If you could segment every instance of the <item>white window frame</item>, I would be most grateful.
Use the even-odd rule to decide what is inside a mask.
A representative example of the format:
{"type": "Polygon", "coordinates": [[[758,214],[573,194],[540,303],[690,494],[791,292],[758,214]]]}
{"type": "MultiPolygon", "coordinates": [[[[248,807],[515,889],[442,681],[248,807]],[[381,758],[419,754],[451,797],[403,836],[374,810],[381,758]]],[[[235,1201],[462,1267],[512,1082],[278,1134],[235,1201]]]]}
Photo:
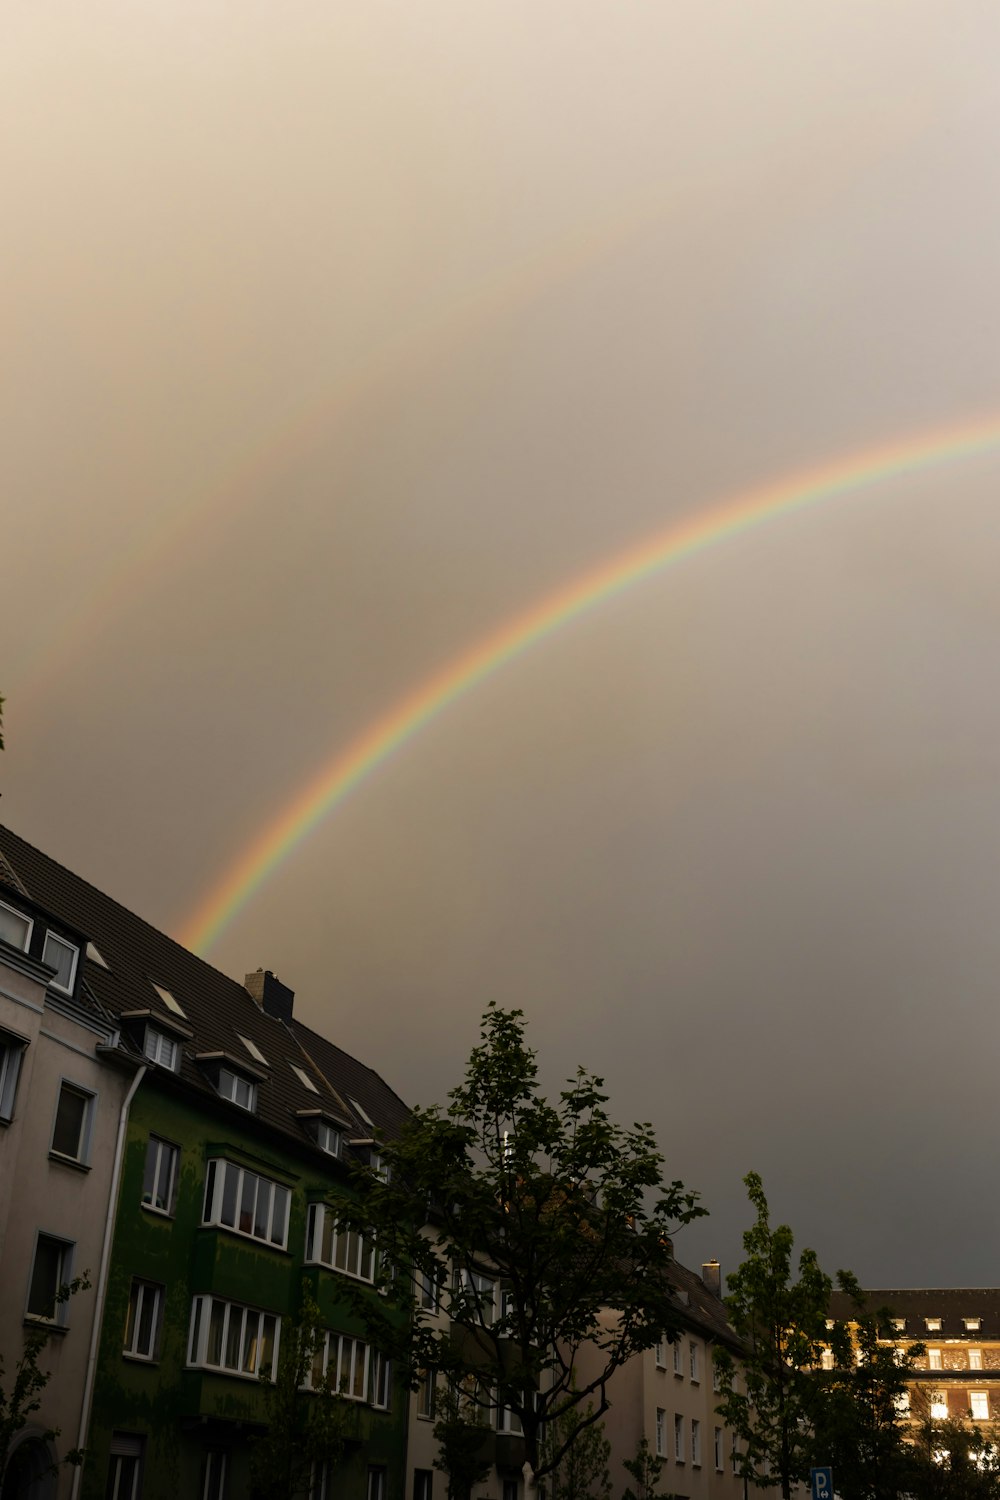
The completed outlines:
{"type": "Polygon", "coordinates": [[[666,1369],[666,1341],[662,1335],[656,1339],[654,1346],[654,1359],[657,1368],[666,1369]]]}
{"type": "Polygon", "coordinates": [[[36,1233],[25,1304],[25,1321],[48,1324],[55,1327],[66,1327],[68,1302],[55,1300],[62,1288],[71,1282],[75,1242],[39,1229],[36,1233]],[[52,1297],[52,1311],[48,1314],[31,1310],[31,1302],[38,1252],[42,1241],[59,1248],[55,1284],[52,1297]]]}
{"type": "Polygon", "coordinates": [[[173,1217],[180,1151],[178,1146],[154,1134],[149,1134],[144,1168],[141,1206],[148,1211],[169,1217],[173,1217]],[[161,1195],[156,1190],[161,1186],[164,1161],[167,1165],[167,1175],[165,1201],[162,1206],[154,1200],[161,1195]],[[150,1183],[150,1161],[153,1157],[153,1169],[150,1183]],[[149,1196],[147,1202],[147,1183],[149,1183],[149,1196]]]}
{"type": "Polygon", "coordinates": [[[159,1356],[159,1347],[162,1322],[164,1286],[138,1277],[133,1277],[131,1282],[124,1340],[123,1353],[127,1357],[148,1362],[155,1362],[159,1356]],[[146,1338],[142,1338],[144,1316],[151,1301],[153,1307],[148,1320],[146,1338]]]}
{"type": "Polygon", "coordinates": [[[326,1376],[332,1360],[334,1366],[334,1389],[345,1399],[371,1404],[370,1372],[371,1346],[355,1336],[341,1334],[327,1330],[317,1348],[306,1381],[310,1387],[317,1387],[326,1376]]]}
{"type": "Polygon", "coordinates": [[[682,1348],[680,1338],[674,1340],[672,1347],[673,1353],[672,1363],[674,1375],[683,1378],[682,1357],[682,1348]]]}
{"type": "Polygon", "coordinates": [[[657,1407],[655,1413],[655,1453],[657,1457],[666,1457],[665,1443],[666,1435],[665,1425],[666,1413],[665,1409],[657,1407]]]}
{"type": "Polygon", "coordinates": [[[484,1327],[492,1327],[496,1320],[497,1310],[497,1279],[484,1272],[470,1271],[464,1267],[456,1267],[453,1285],[453,1292],[462,1294],[462,1300],[466,1309],[473,1309],[478,1312],[480,1324],[484,1327]]]}
{"type": "Polygon", "coordinates": [[[142,1436],[115,1432],[112,1436],[109,1455],[108,1478],[105,1490],[106,1500],[138,1500],[140,1488],[146,1440],[142,1436]]]}
{"type": "Polygon", "coordinates": [[[336,1127],[324,1120],[320,1119],[316,1123],[316,1132],[315,1139],[321,1150],[338,1159],[341,1153],[342,1132],[336,1127]]]}
{"type": "Polygon", "coordinates": [[[223,1065],[219,1067],[217,1076],[218,1080],[216,1087],[220,1097],[251,1113],[256,1110],[257,1086],[256,1081],[250,1079],[232,1068],[223,1065]]]}
{"type": "Polygon", "coordinates": [[[70,973],[68,984],[60,983],[55,977],[49,981],[49,987],[67,995],[73,995],[79,961],[79,946],[50,929],[46,934],[43,950],[43,962],[50,967],[58,969],[58,965],[52,963],[48,957],[49,946],[50,942],[68,950],[71,954],[70,973]]]}
{"type": "Polygon", "coordinates": [[[50,1158],[64,1162],[70,1162],[84,1167],[89,1163],[97,1094],[64,1076],[60,1081],[50,1138],[50,1158]],[[55,1137],[61,1103],[64,1091],[84,1100],[84,1105],[75,1153],[65,1152],[55,1146],[55,1137]]]}
{"type": "Polygon", "coordinates": [[[942,1327],[942,1321],[940,1317],[927,1317],[924,1319],[926,1332],[940,1332],[942,1327]]]}
{"type": "Polygon", "coordinates": [[[211,1447],[205,1449],[204,1472],[200,1500],[224,1500],[228,1454],[227,1450],[219,1447],[211,1447]]]}
{"type": "Polygon", "coordinates": [[[700,1353],[699,1346],[696,1341],[692,1340],[689,1343],[689,1370],[691,1382],[696,1384],[700,1382],[700,1353]]]}
{"type": "Polygon", "coordinates": [[[370,1363],[370,1383],[369,1402],[375,1409],[389,1411],[391,1403],[391,1364],[386,1355],[376,1349],[372,1349],[370,1363]]]}
{"type": "Polygon", "coordinates": [[[434,1274],[424,1268],[418,1268],[416,1277],[417,1285],[417,1301],[421,1309],[435,1314],[441,1311],[443,1289],[446,1278],[446,1269],[442,1263],[434,1274]]]}
{"type": "Polygon", "coordinates": [[[699,1419],[692,1418],[690,1424],[690,1444],[691,1462],[693,1466],[701,1467],[701,1424],[699,1419]]]}
{"type": "Polygon", "coordinates": [[[682,1414],[674,1414],[674,1458],[677,1463],[684,1463],[685,1457],[684,1418],[682,1414]]]}
{"type": "Polygon", "coordinates": [[[426,1368],[418,1372],[418,1380],[415,1406],[417,1419],[429,1421],[434,1420],[436,1413],[437,1371],[433,1368],[426,1368]]]}
{"type": "Polygon", "coordinates": [[[243,1380],[255,1380],[259,1378],[268,1331],[268,1321],[273,1325],[270,1330],[271,1344],[270,1377],[275,1377],[280,1340],[281,1316],[275,1313],[209,1295],[193,1297],[188,1350],[188,1367],[214,1370],[243,1380]],[[222,1327],[220,1339],[220,1360],[213,1362],[210,1357],[210,1337],[215,1307],[222,1308],[222,1327]],[[235,1329],[238,1346],[238,1367],[226,1362],[231,1338],[235,1329]],[[248,1349],[252,1351],[250,1368],[246,1368],[248,1349]]]}
{"type": "Polygon", "coordinates": [[[179,1040],[147,1022],[144,1038],[144,1055],[149,1062],[173,1072],[179,1071],[181,1048],[179,1040]]]}
{"type": "Polygon", "coordinates": [[[964,1327],[966,1332],[979,1332],[981,1329],[982,1319],[979,1317],[967,1317],[963,1319],[964,1327]]]}
{"type": "Polygon", "coordinates": [[[221,1228],[272,1248],[287,1250],[291,1193],[288,1187],[223,1157],[211,1157],[207,1167],[202,1222],[204,1226],[221,1228]],[[257,1230],[259,1206],[263,1215],[263,1233],[257,1230]],[[227,1197],[231,1197],[232,1221],[227,1218],[227,1197]],[[250,1229],[241,1227],[245,1214],[249,1214],[250,1229]],[[267,1201],[262,1203],[262,1193],[267,1201]]]}
{"type": "Polygon", "coordinates": [[[386,1500],[386,1467],[381,1465],[369,1465],[367,1470],[366,1491],[366,1500],[386,1500]]]}
{"type": "Polygon", "coordinates": [[[982,1350],[977,1348],[970,1348],[968,1352],[969,1365],[969,1369],[979,1371],[983,1370],[982,1355],[982,1350]]]}
{"type": "Polygon", "coordinates": [[[969,1392],[969,1404],[972,1420],[977,1421],[990,1421],[989,1394],[988,1390],[977,1390],[969,1392]],[[981,1409],[976,1411],[977,1406],[981,1409]]]}
{"type": "Polygon", "coordinates": [[[8,1122],[13,1118],[17,1087],[24,1054],[28,1044],[26,1040],[0,1029],[0,1122],[8,1122]]]}
{"type": "Polygon", "coordinates": [[[948,1420],[948,1404],[946,1391],[937,1390],[930,1393],[930,1415],[932,1420],[948,1420]]]}
{"type": "Polygon", "coordinates": [[[23,944],[14,942],[9,939],[0,939],[9,943],[10,946],[25,952],[29,951],[34,925],[34,919],[6,902],[0,901],[0,909],[10,913],[26,925],[26,930],[23,944]]]}
{"type": "Polygon", "coordinates": [[[723,1429],[715,1426],[714,1430],[713,1449],[715,1470],[719,1473],[723,1472],[724,1466],[723,1429]]]}
{"type": "Polygon", "coordinates": [[[930,1348],[927,1350],[928,1364],[928,1369],[938,1371],[942,1370],[942,1351],[938,1348],[930,1348]]]}
{"type": "Polygon", "coordinates": [[[353,1230],[341,1230],[334,1210],[322,1202],[308,1205],[305,1256],[306,1263],[318,1264],[358,1280],[373,1283],[375,1278],[376,1260],[375,1247],[371,1240],[353,1230]]]}

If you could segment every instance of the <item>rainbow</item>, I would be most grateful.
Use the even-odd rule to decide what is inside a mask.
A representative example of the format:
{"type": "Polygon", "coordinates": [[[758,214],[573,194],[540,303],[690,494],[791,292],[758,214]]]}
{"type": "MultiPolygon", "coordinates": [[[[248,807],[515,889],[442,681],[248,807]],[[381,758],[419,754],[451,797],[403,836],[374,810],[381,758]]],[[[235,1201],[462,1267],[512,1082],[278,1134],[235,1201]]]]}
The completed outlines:
{"type": "Polygon", "coordinates": [[[983,419],[857,451],[828,465],[756,487],[674,524],[578,576],[476,642],[415,687],[335,754],[260,832],[205,895],[181,929],[180,942],[203,955],[261,887],[313,830],[371,775],[445,709],[537,643],[608,600],[670,566],[769,521],[911,472],[992,451],[1000,446],[1000,416],[983,419]]]}

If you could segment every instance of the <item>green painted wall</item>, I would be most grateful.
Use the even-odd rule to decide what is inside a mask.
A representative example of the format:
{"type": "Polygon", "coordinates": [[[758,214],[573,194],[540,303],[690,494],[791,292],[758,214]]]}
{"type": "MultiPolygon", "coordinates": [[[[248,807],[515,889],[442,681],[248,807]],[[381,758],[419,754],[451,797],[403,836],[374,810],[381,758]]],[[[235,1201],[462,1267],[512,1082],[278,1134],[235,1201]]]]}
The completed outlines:
{"type": "MultiPolygon", "coordinates": [[[[265,1417],[257,1379],[186,1369],[192,1298],[207,1292],[287,1317],[296,1315],[303,1274],[307,1275],[327,1326],[344,1334],[364,1334],[342,1295],[344,1280],[336,1271],[303,1267],[307,1204],[334,1186],[344,1187],[348,1170],[303,1141],[300,1150],[231,1105],[198,1100],[153,1071],[142,1083],[133,1101],[126,1144],[82,1492],[84,1500],[104,1500],[112,1433],[141,1434],[146,1440],[142,1500],[198,1500],[206,1445],[222,1440],[231,1445],[226,1500],[240,1500],[247,1492],[249,1438],[265,1417]],[[201,1226],[207,1160],[222,1155],[287,1186],[292,1191],[287,1252],[233,1232],[201,1226]],[[159,1352],[155,1363],[122,1355],[132,1277],[140,1277],[166,1287],[159,1352]],[[152,1133],[181,1149],[173,1217],[151,1211],[141,1205],[147,1144],[152,1133]]],[[[389,1414],[358,1403],[352,1443],[331,1487],[338,1500],[364,1500],[368,1465],[387,1468],[387,1500],[404,1500],[406,1393],[395,1386],[389,1414]]]]}

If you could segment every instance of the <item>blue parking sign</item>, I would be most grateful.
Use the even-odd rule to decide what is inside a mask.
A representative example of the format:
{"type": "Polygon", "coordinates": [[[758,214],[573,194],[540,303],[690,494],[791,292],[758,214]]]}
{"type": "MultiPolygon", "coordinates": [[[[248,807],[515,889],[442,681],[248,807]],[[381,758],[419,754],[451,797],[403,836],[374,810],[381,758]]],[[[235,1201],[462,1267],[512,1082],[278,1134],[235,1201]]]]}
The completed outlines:
{"type": "Polygon", "coordinates": [[[810,1470],[811,1478],[811,1490],[812,1500],[833,1500],[833,1494],[832,1467],[815,1467],[810,1470]]]}

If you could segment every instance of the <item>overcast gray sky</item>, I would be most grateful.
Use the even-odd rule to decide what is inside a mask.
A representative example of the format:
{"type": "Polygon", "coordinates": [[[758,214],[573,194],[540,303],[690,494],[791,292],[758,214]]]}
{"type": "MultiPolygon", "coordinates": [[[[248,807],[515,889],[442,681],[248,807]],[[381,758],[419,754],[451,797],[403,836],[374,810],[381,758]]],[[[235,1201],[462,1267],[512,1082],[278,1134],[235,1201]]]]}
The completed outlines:
{"type": "MultiPolygon", "coordinates": [[[[245,845],[365,725],[467,644],[616,551],[729,495],[909,434],[1000,416],[1000,12],[994,3],[846,0],[330,3],[10,3],[0,23],[0,162],[4,184],[3,319],[3,821],[167,931],[176,932],[245,845]]],[[[671,1174],[700,1189],[713,1216],[677,1241],[682,1259],[737,1259],[749,1168],[822,1261],[879,1284],[995,1284],[1000,1198],[992,1190],[1000,933],[998,454],[888,480],[720,544],[594,610],[464,696],[370,779],[277,870],[209,954],[228,973],[267,965],[295,988],[301,1016],[374,1066],[411,1102],[432,1102],[456,1081],[488,999],[525,1009],[551,1085],[583,1063],[606,1076],[615,1114],[655,1122],[671,1174]]]]}

